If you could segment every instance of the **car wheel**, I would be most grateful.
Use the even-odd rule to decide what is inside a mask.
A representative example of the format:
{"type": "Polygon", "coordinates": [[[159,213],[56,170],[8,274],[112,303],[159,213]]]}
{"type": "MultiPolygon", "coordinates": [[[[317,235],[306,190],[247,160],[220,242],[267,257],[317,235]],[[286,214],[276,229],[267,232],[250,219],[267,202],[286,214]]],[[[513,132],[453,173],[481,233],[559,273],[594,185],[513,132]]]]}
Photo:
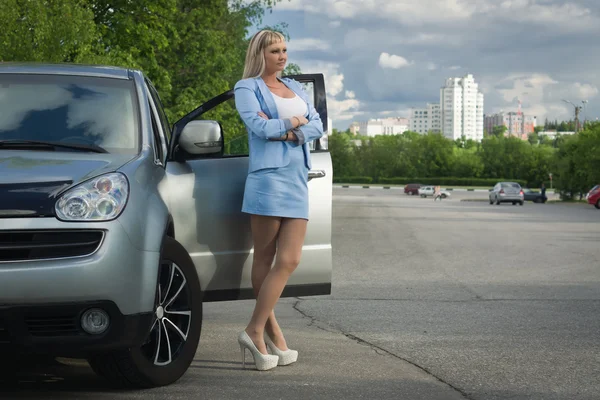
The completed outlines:
{"type": "Polygon", "coordinates": [[[442,194],[441,197],[442,199],[446,199],[447,197],[447,195],[446,194],[442,194]]]}
{"type": "Polygon", "coordinates": [[[524,205],[524,201],[520,201],[519,203],[521,207],[522,206],[524,205]]]}
{"type": "Polygon", "coordinates": [[[596,208],[599,209],[600,209],[600,200],[598,200],[595,205],[596,208]]]}
{"type": "Polygon", "coordinates": [[[155,313],[146,341],[140,346],[91,357],[88,361],[94,371],[115,386],[122,387],[148,388],[172,384],[185,374],[195,355],[200,338],[202,323],[202,299],[201,288],[194,264],[184,247],[173,238],[165,237],[161,254],[156,290],[155,313]]]}
{"type": "Polygon", "coordinates": [[[500,205],[500,201],[497,197],[496,200],[496,205],[500,205]]]}

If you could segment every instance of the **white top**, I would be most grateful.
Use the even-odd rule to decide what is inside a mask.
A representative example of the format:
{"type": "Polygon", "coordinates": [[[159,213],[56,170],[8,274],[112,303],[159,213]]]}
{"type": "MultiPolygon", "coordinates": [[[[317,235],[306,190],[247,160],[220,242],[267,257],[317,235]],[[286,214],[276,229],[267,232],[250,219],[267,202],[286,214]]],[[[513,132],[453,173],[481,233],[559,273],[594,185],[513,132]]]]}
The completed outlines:
{"type": "Polygon", "coordinates": [[[297,95],[292,98],[285,98],[272,94],[278,111],[279,119],[288,119],[292,117],[301,115],[303,116],[307,114],[307,105],[305,101],[297,95]]]}

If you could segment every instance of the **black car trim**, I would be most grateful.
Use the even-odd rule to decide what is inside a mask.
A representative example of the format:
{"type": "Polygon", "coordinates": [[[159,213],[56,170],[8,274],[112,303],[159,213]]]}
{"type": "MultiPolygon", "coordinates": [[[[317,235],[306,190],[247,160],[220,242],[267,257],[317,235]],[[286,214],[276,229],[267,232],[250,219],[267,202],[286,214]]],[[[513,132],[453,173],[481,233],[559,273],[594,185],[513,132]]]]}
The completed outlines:
{"type": "MultiPolygon", "coordinates": [[[[246,300],[255,298],[253,289],[249,288],[243,289],[208,290],[204,292],[203,302],[211,302],[235,300],[246,300]]],[[[294,285],[286,286],[283,291],[281,297],[299,297],[306,296],[329,295],[331,294],[331,283],[323,283],[321,284],[314,284],[294,285]]]]}

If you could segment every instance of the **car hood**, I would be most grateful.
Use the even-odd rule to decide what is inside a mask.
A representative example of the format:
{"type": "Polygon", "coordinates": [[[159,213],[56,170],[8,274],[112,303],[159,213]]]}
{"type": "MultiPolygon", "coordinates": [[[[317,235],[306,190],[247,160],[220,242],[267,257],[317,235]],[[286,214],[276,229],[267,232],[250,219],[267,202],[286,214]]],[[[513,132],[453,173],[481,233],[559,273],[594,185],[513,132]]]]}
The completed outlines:
{"type": "Polygon", "coordinates": [[[91,153],[65,153],[10,151],[2,150],[0,154],[0,218],[15,217],[37,217],[54,216],[54,205],[58,195],[69,187],[98,175],[116,170],[132,159],[132,155],[99,154],[91,153]]]}

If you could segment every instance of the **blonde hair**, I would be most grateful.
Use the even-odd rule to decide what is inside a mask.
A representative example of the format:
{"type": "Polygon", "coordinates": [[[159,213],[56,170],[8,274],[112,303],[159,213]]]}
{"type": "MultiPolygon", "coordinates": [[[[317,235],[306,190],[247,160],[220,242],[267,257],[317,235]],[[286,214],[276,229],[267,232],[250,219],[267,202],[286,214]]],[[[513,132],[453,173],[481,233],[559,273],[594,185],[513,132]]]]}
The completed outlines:
{"type": "MultiPolygon", "coordinates": [[[[250,41],[247,51],[245,61],[245,65],[242,79],[258,77],[264,73],[265,67],[265,63],[264,50],[268,47],[275,43],[284,42],[285,40],[284,36],[278,32],[267,30],[261,30],[254,35],[250,41]]],[[[282,73],[278,72],[278,77],[280,77],[282,73]]]]}

